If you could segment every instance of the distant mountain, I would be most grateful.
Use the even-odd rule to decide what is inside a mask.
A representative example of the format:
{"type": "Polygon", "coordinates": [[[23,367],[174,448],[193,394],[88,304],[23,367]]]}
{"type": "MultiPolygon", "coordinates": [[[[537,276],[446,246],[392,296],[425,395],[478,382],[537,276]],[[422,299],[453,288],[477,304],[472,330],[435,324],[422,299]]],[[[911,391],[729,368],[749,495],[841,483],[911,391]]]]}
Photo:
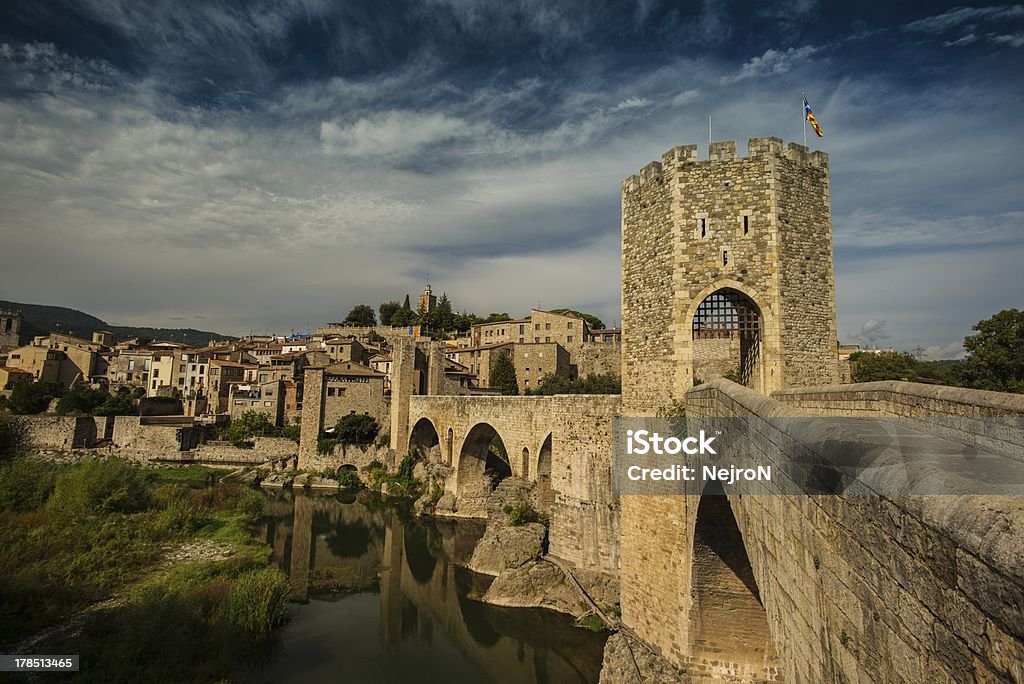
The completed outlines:
{"type": "Polygon", "coordinates": [[[52,332],[61,332],[90,340],[93,332],[103,330],[114,333],[118,341],[137,336],[185,343],[192,346],[204,346],[212,339],[238,339],[234,337],[212,332],[202,331],[191,328],[158,328],[123,326],[112,325],[94,316],[71,308],[21,303],[0,300],[0,309],[20,310],[24,316],[21,332],[21,344],[29,343],[34,336],[47,335],[52,332]]]}

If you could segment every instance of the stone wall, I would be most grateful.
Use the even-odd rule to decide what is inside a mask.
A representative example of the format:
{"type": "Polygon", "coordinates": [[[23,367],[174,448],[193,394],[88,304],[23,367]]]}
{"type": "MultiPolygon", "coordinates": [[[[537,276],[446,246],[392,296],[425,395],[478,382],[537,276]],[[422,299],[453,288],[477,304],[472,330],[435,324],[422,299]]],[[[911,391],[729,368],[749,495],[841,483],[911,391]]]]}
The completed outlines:
{"type": "MultiPolygon", "coordinates": [[[[727,498],[740,532],[756,587],[750,588],[762,603],[783,680],[792,683],[836,681],[915,682],[1020,681],[1024,678],[1024,501],[986,497],[900,497],[781,496],[768,494],[727,498]]],[[[623,621],[677,666],[698,673],[743,673],[742,663],[733,662],[728,651],[718,653],[714,662],[698,657],[702,625],[690,617],[702,589],[693,568],[695,524],[702,497],[622,496],[621,584],[623,621]]],[[[761,417],[801,414],[799,411],[722,379],[694,388],[687,395],[687,412],[690,417],[731,416],[750,418],[750,434],[735,436],[765,462],[779,461],[808,448],[761,417]]],[[[757,674],[764,680],[777,676],[771,666],[757,674]]],[[[880,446],[865,440],[866,451],[880,446]]]]}
{"type": "Polygon", "coordinates": [[[430,422],[439,438],[439,458],[445,463],[451,453],[453,471],[458,474],[448,483],[453,495],[473,483],[461,481],[468,469],[460,468],[463,459],[477,458],[464,450],[471,431],[480,424],[490,425],[500,436],[509,456],[512,475],[537,483],[538,488],[550,487],[554,496],[540,498],[552,501],[550,536],[550,552],[581,567],[615,574],[618,563],[618,506],[611,493],[610,470],[612,417],[620,413],[621,399],[618,395],[560,395],[547,397],[479,397],[414,396],[410,398],[408,426],[404,439],[396,440],[399,458],[408,450],[412,429],[424,419],[430,422]]]}
{"type": "Polygon", "coordinates": [[[1024,395],[895,381],[877,382],[781,390],[771,396],[783,404],[819,415],[842,416],[879,416],[898,417],[924,431],[958,443],[1001,454],[1024,462],[1024,395]]]}
{"type": "Polygon", "coordinates": [[[44,415],[17,416],[17,421],[26,426],[28,439],[34,449],[66,451],[76,448],[84,448],[103,438],[103,429],[97,421],[102,420],[104,426],[106,420],[87,417],[44,415]]]}
{"type": "Polygon", "coordinates": [[[620,377],[622,370],[622,345],[617,343],[593,342],[587,342],[571,349],[569,361],[577,378],[582,378],[588,375],[613,374],[620,377]]]}
{"type": "Polygon", "coordinates": [[[329,454],[322,454],[318,452],[303,457],[299,465],[300,468],[308,470],[324,470],[334,472],[344,466],[354,467],[360,472],[374,460],[379,461],[391,469],[395,466],[394,452],[388,448],[379,448],[375,446],[365,446],[343,445],[339,444],[334,446],[329,454]]]}

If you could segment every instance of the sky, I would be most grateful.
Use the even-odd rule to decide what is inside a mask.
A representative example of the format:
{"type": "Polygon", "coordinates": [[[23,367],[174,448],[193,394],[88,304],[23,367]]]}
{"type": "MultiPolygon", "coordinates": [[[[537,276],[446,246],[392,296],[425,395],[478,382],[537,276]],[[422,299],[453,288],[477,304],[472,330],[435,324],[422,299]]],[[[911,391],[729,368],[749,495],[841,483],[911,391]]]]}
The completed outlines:
{"type": "Polygon", "coordinates": [[[955,358],[975,322],[1024,303],[1024,6],[912,2],[659,2],[558,2],[554,0],[270,0],[260,1],[12,0],[0,8],[0,299],[75,307],[118,325],[193,327],[231,334],[296,331],[343,318],[354,305],[417,296],[427,279],[460,310],[525,315],[532,306],[590,311],[612,326],[620,321],[620,182],[675,145],[700,143],[705,158],[709,112],[717,141],[769,136],[802,141],[801,91],[805,91],[826,136],[811,145],[830,154],[838,324],[841,341],[924,351],[925,358],[955,358]]]}

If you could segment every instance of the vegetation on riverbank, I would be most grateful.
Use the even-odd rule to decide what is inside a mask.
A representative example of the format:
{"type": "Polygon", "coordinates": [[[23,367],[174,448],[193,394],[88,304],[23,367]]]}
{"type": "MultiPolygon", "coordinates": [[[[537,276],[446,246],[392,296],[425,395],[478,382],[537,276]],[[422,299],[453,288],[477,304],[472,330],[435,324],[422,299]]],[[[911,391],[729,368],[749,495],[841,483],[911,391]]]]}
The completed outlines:
{"type": "Polygon", "coordinates": [[[148,469],[116,459],[90,459],[77,464],[58,464],[31,457],[18,457],[0,466],[0,643],[9,647],[49,627],[62,624],[98,602],[108,601],[82,621],[80,633],[54,634],[32,650],[82,654],[81,671],[76,681],[206,681],[238,677],[241,666],[263,651],[271,628],[284,619],[289,588],[285,575],[268,567],[269,547],[254,540],[251,532],[263,511],[264,494],[240,485],[208,486],[211,470],[204,468],[148,469]],[[204,550],[190,556],[189,547],[204,550]]]}

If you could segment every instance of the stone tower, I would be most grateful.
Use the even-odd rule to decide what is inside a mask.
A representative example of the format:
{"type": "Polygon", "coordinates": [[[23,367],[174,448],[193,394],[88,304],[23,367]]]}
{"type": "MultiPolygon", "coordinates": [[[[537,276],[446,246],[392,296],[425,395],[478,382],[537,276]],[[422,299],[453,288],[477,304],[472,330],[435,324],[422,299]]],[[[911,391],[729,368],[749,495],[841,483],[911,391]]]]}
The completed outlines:
{"type": "Polygon", "coordinates": [[[650,415],[678,399],[696,382],[727,375],[765,394],[782,387],[834,384],[838,379],[828,155],[774,138],[750,139],[747,157],[737,157],[735,141],[711,143],[708,161],[697,161],[697,145],[675,147],[622,183],[622,244],[623,402],[627,413],[650,415]]]}
{"type": "Polygon", "coordinates": [[[20,335],[20,331],[23,320],[23,315],[21,311],[0,310],[0,348],[14,348],[19,346],[20,335]]]}
{"type": "Polygon", "coordinates": [[[419,311],[425,313],[430,313],[435,309],[437,301],[436,296],[432,294],[432,289],[429,283],[425,287],[424,293],[420,296],[419,303],[419,311]]]}

